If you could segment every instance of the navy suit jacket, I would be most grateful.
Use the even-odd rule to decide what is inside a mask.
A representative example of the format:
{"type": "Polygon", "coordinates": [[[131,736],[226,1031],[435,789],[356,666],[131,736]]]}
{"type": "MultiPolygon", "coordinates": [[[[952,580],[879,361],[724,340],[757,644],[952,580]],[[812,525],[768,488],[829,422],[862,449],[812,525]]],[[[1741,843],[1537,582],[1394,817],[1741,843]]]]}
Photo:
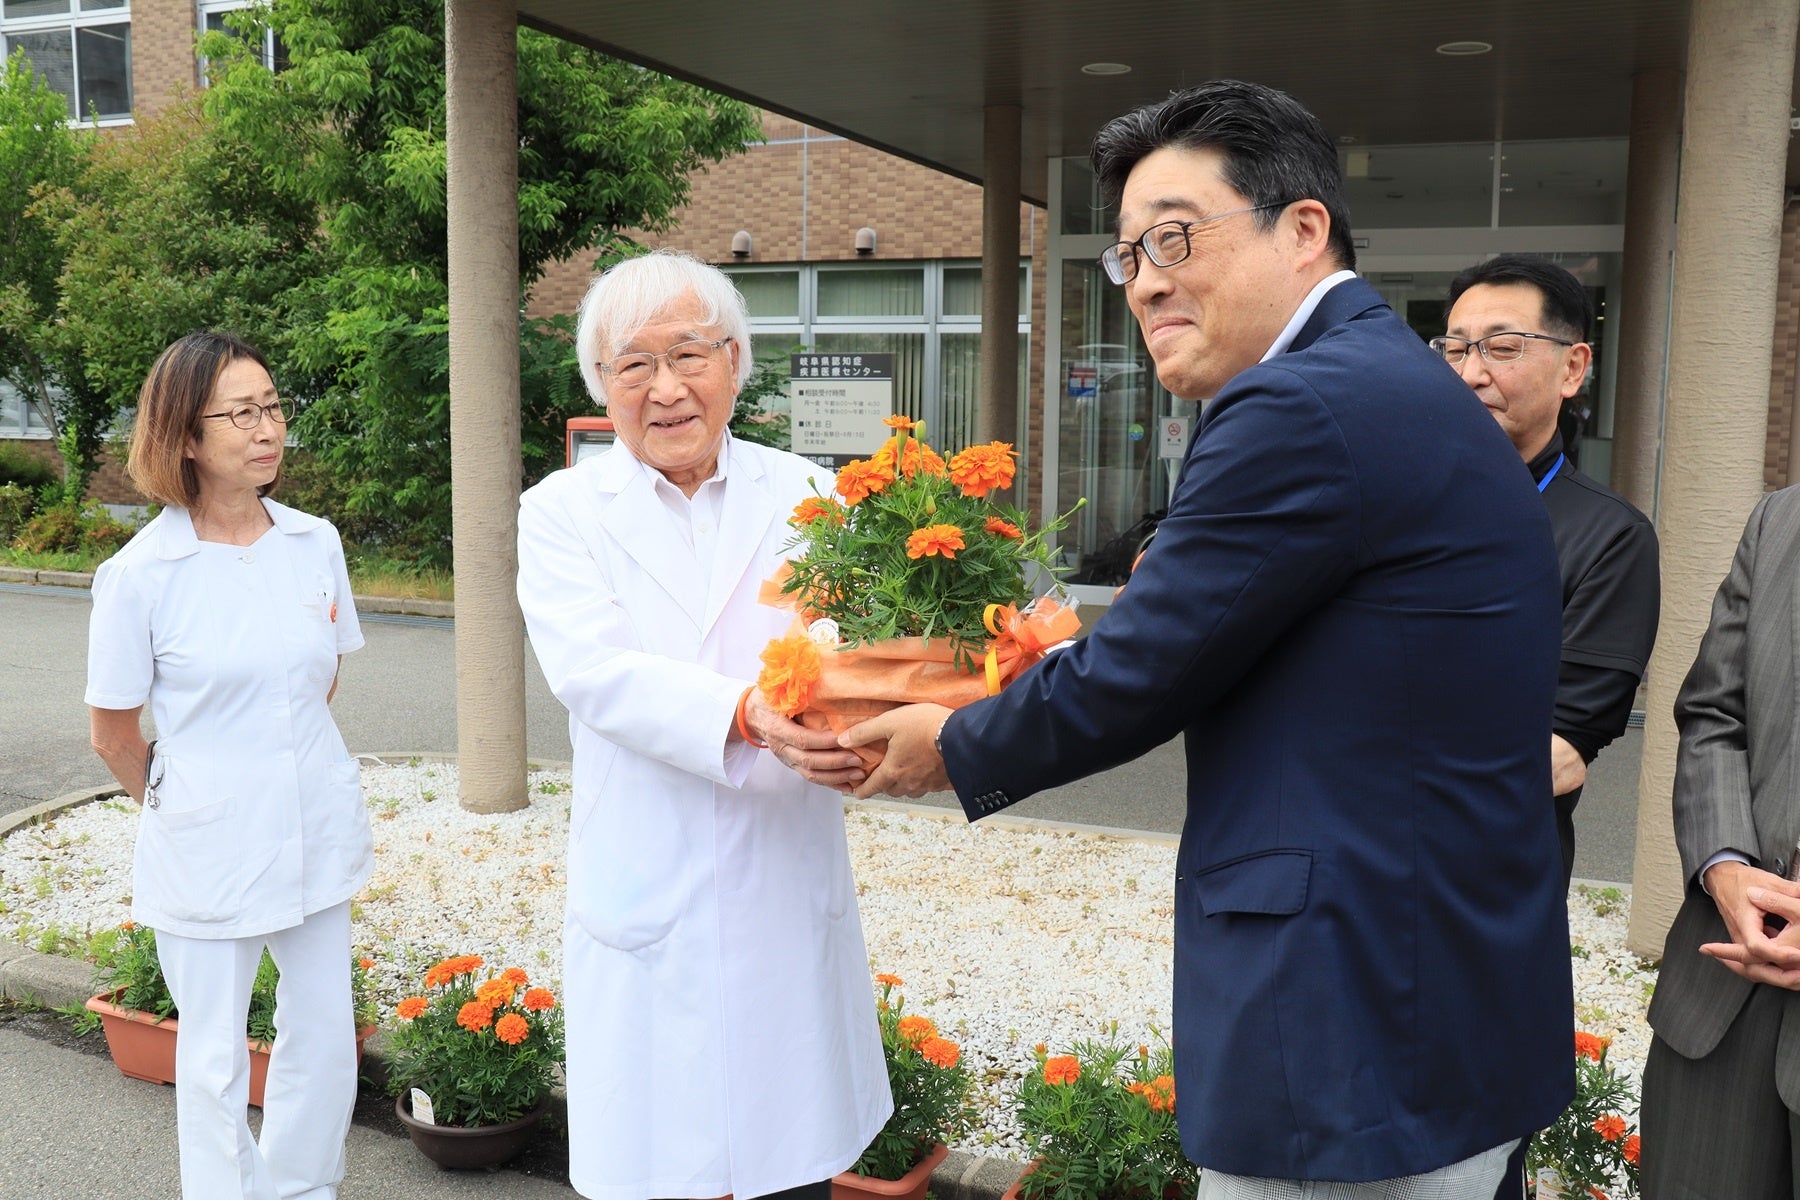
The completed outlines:
{"type": "Polygon", "coordinates": [[[1560,643],[1560,580],[1550,525],[1525,465],[1473,394],[1361,280],[1328,291],[1289,352],[1239,373],[1206,409],[1157,537],[1118,599],[1084,639],[1048,658],[996,696],[955,712],[940,737],[948,772],[970,819],[1137,756],[1185,732],[1189,804],[1177,862],[1174,1021],[1178,1115],[1186,1154],[1203,1167],[1241,1175],[1362,1182],[1429,1171],[1550,1125],[1573,1096],[1572,1001],[1568,933],[1547,756],[1560,643]]]}

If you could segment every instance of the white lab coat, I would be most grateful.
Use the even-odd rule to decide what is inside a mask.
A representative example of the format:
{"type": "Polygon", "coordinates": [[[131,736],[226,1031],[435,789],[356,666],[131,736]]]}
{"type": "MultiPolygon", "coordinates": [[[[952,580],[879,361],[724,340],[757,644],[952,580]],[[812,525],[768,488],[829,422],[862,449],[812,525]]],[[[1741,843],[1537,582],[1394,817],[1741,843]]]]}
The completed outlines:
{"type": "Polygon", "coordinates": [[[341,655],[363,645],[337,532],[327,521],[264,499],[273,526],[249,547],[200,542],[185,508],[168,507],[95,572],[86,703],[104,709],[132,709],[149,701],[157,729],[155,806],[142,808],[134,856],[132,910],[138,923],[191,938],[242,938],[275,932],[352,898],[371,877],[372,839],[356,761],[350,758],[325,702],[341,655]]]}
{"type": "Polygon", "coordinates": [[[518,593],[534,649],[552,690],[570,711],[575,758],[565,949],[572,1185],[583,1195],[608,1200],[736,1195],[740,1200],[827,1178],[854,1162],[892,1110],[838,794],[806,783],[764,751],[726,741],[740,693],[756,679],[762,647],[785,631],[792,615],[757,603],[758,585],[784,561],[792,508],[831,477],[803,458],[725,437],[724,496],[709,580],[649,473],[621,445],[542,481],[521,499],[518,593]]]}

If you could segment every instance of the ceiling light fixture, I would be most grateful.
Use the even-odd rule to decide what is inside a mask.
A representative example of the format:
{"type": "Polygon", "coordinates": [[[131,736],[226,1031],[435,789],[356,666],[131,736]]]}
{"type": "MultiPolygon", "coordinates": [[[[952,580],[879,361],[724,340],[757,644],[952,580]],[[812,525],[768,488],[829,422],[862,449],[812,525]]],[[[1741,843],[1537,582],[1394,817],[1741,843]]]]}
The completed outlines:
{"type": "Polygon", "coordinates": [[[1439,45],[1435,48],[1436,54],[1452,57],[1472,57],[1490,53],[1494,48],[1491,42],[1470,39],[1451,41],[1439,45]]]}
{"type": "Polygon", "coordinates": [[[1089,63],[1080,67],[1081,73],[1093,76],[1113,76],[1126,74],[1131,72],[1133,68],[1128,64],[1102,61],[1089,63]]]}

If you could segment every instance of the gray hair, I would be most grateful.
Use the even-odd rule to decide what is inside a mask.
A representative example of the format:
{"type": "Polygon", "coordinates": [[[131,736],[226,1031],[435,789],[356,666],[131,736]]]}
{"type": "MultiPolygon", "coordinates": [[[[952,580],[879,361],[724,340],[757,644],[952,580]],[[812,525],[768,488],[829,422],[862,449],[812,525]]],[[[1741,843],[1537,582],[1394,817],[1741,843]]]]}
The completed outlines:
{"type": "Polygon", "coordinates": [[[739,343],[737,386],[742,387],[753,368],[746,304],[728,275],[684,252],[665,249],[620,261],[593,280],[579,307],[576,346],[583,380],[594,400],[603,404],[607,401],[597,364],[618,355],[643,327],[690,295],[700,301],[702,323],[719,329],[724,337],[739,343]]]}

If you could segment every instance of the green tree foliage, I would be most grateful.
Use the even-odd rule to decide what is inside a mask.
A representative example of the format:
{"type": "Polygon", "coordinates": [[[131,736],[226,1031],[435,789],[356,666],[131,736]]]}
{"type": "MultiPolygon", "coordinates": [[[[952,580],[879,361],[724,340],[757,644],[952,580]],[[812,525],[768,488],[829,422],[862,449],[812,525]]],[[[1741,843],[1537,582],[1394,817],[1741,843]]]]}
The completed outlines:
{"type": "Polygon", "coordinates": [[[33,209],[42,189],[69,187],[80,176],[87,139],[66,124],[66,100],[33,71],[22,51],[16,51],[0,71],[0,377],[45,413],[54,430],[61,431],[63,422],[56,377],[45,340],[57,307],[57,280],[62,260],[53,221],[33,209]]]}
{"type": "MultiPolygon", "coordinates": [[[[291,391],[299,381],[312,400],[295,431],[329,466],[342,488],[346,532],[429,562],[446,562],[449,554],[447,243],[443,10],[438,0],[277,0],[265,14],[287,46],[288,69],[271,73],[247,43],[218,33],[202,41],[214,82],[203,101],[221,136],[242,145],[265,164],[268,186],[317,208],[322,236],[314,251],[321,264],[290,298],[294,318],[277,349],[291,391]]],[[[539,33],[518,31],[520,269],[526,287],[555,259],[591,249],[601,261],[633,250],[627,231],[664,232],[689,194],[688,175],[758,136],[757,114],[746,106],[539,33]]],[[[524,438],[531,478],[560,463],[562,420],[592,407],[568,373],[573,357],[567,322],[527,321],[522,328],[524,438]]]]}

